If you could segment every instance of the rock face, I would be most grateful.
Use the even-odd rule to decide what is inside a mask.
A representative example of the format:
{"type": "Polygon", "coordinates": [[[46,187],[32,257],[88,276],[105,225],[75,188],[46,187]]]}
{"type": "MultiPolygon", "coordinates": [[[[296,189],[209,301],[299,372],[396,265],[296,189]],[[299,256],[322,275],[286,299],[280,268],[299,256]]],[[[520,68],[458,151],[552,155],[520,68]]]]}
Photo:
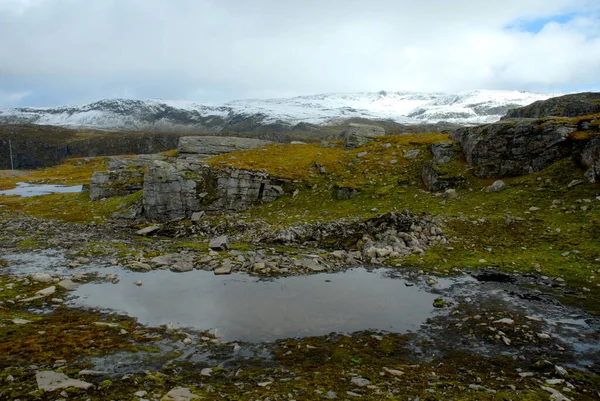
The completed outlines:
{"type": "Polygon", "coordinates": [[[461,174],[448,171],[439,165],[431,164],[426,164],[424,167],[422,176],[423,182],[429,191],[439,191],[451,188],[461,187],[465,185],[466,179],[461,174]]]}
{"type": "Polygon", "coordinates": [[[96,172],[93,173],[90,183],[90,198],[92,201],[104,198],[108,198],[116,196],[122,196],[131,194],[143,189],[143,174],[141,171],[133,170],[112,170],[114,171],[96,172]]]}
{"type": "Polygon", "coordinates": [[[186,157],[190,156],[203,159],[222,154],[238,150],[245,150],[263,146],[270,144],[270,141],[248,138],[210,136],[198,136],[194,137],[182,137],[179,142],[178,151],[180,157],[186,157]]]}
{"type": "Polygon", "coordinates": [[[600,113],[600,93],[588,92],[555,97],[547,100],[534,102],[533,104],[508,111],[506,116],[501,119],[522,118],[561,117],[573,117],[600,113]]]}
{"type": "Polygon", "coordinates": [[[582,153],[581,159],[582,163],[587,169],[585,175],[587,179],[591,182],[600,182],[600,134],[593,137],[589,140],[582,153]]]}
{"type": "Polygon", "coordinates": [[[432,145],[430,149],[433,156],[432,164],[444,164],[449,162],[457,155],[460,150],[460,148],[456,143],[452,142],[440,142],[432,145]]]}
{"type": "Polygon", "coordinates": [[[476,166],[475,174],[481,177],[508,176],[515,176],[527,174],[538,171],[567,156],[571,150],[566,142],[569,136],[577,130],[577,126],[563,121],[538,119],[540,120],[531,120],[503,121],[498,123],[474,127],[458,129],[452,134],[452,138],[460,142],[467,161],[472,166],[476,166]]]}
{"type": "Polygon", "coordinates": [[[189,217],[194,213],[200,211],[233,210],[242,210],[257,202],[270,202],[284,194],[283,183],[264,174],[240,170],[222,170],[199,164],[178,161],[175,163],[157,162],[147,170],[144,180],[143,205],[145,215],[151,220],[166,222],[189,217]]]}
{"type": "Polygon", "coordinates": [[[377,126],[361,124],[352,123],[349,124],[347,129],[340,134],[341,138],[344,142],[344,147],[347,149],[352,149],[357,148],[369,142],[375,137],[385,135],[385,129],[377,126]]]}

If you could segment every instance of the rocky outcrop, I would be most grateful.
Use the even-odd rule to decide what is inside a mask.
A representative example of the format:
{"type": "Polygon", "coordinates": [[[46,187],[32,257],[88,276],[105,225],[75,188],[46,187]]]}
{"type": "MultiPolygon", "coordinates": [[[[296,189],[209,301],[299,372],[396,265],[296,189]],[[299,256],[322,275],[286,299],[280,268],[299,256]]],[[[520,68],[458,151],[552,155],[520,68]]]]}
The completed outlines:
{"type": "Polygon", "coordinates": [[[433,144],[430,149],[433,156],[432,164],[444,164],[449,162],[457,156],[460,151],[460,147],[457,143],[453,142],[446,141],[433,144]]]}
{"type": "Polygon", "coordinates": [[[553,98],[547,100],[534,102],[530,105],[508,111],[506,115],[502,120],[514,118],[531,118],[554,117],[574,117],[600,113],[600,93],[596,92],[587,92],[567,95],[553,98]]]}
{"type": "Polygon", "coordinates": [[[267,145],[273,142],[258,139],[231,137],[205,136],[197,136],[195,137],[182,137],[179,142],[178,147],[178,151],[179,157],[191,157],[203,159],[238,150],[246,150],[267,145]]]}
{"type": "Polygon", "coordinates": [[[440,165],[439,165],[429,163],[424,165],[422,176],[423,182],[429,191],[439,191],[451,188],[463,187],[466,183],[465,177],[458,171],[454,171],[450,168],[446,168],[440,165]]]}
{"type": "Polygon", "coordinates": [[[145,216],[151,220],[165,222],[191,217],[193,213],[201,211],[234,211],[243,210],[256,202],[270,202],[284,194],[283,186],[287,182],[267,176],[267,174],[234,169],[222,170],[205,165],[179,160],[175,163],[155,162],[153,166],[149,167],[144,178],[143,195],[143,207],[145,216]]]}
{"type": "Polygon", "coordinates": [[[104,198],[108,198],[116,196],[122,196],[134,193],[142,189],[143,187],[143,172],[136,170],[113,170],[115,171],[97,172],[93,173],[90,183],[90,198],[92,201],[104,198]]]}
{"type": "Polygon", "coordinates": [[[344,141],[344,147],[347,149],[352,149],[357,148],[371,141],[376,137],[385,135],[385,129],[378,126],[362,124],[352,123],[349,124],[347,129],[340,134],[341,139],[344,141]]]}
{"type": "Polygon", "coordinates": [[[570,146],[567,142],[569,135],[577,131],[578,127],[568,121],[540,119],[532,120],[502,121],[498,123],[475,127],[463,128],[454,131],[451,138],[460,141],[467,162],[472,166],[476,166],[474,173],[479,177],[515,176],[527,174],[538,171],[569,155],[570,151],[570,146]]]}
{"type": "Polygon", "coordinates": [[[583,151],[581,155],[581,159],[583,166],[587,169],[585,173],[586,178],[591,182],[600,182],[600,134],[599,134],[592,137],[588,142],[583,151]]]}

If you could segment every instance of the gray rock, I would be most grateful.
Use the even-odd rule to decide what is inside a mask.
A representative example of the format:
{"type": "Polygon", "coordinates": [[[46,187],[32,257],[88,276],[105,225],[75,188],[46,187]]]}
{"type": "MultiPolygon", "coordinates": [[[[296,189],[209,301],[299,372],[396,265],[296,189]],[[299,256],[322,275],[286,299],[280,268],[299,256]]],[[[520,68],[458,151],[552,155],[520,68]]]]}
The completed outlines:
{"type": "Polygon", "coordinates": [[[217,275],[227,275],[232,273],[233,267],[230,262],[228,260],[224,261],[222,265],[214,270],[214,274],[217,275]]]}
{"type": "Polygon", "coordinates": [[[503,119],[520,118],[537,118],[554,116],[555,117],[570,117],[583,116],[598,113],[600,113],[600,93],[594,92],[588,92],[586,93],[579,93],[566,95],[552,98],[542,101],[537,101],[527,106],[509,110],[503,119]]]}
{"type": "Polygon", "coordinates": [[[125,196],[142,190],[143,186],[143,179],[144,175],[141,170],[120,169],[122,170],[112,170],[100,172],[94,172],[90,182],[90,199],[93,201],[104,198],[108,198],[116,196],[125,196]]]}
{"type": "Polygon", "coordinates": [[[360,194],[360,191],[354,188],[346,187],[339,187],[335,186],[334,191],[335,199],[340,200],[348,200],[353,198],[359,194],[360,194]]]}
{"type": "Polygon", "coordinates": [[[211,157],[239,150],[245,150],[268,145],[270,141],[251,138],[228,137],[216,136],[192,136],[190,137],[181,137],[179,141],[178,150],[179,157],[193,156],[202,159],[211,157]]]}
{"type": "Polygon", "coordinates": [[[56,291],[56,287],[54,286],[50,286],[50,287],[37,291],[36,294],[37,294],[44,297],[54,294],[56,291]]]}
{"type": "Polygon", "coordinates": [[[587,168],[585,175],[588,180],[593,183],[596,182],[600,182],[600,135],[595,135],[589,140],[584,149],[581,156],[581,161],[583,165],[587,168]]]}
{"type": "Polygon", "coordinates": [[[385,130],[379,126],[361,124],[351,123],[345,131],[340,134],[341,138],[344,142],[344,147],[347,149],[352,149],[357,148],[371,141],[376,137],[385,135],[385,130]]]}
{"type": "Polygon", "coordinates": [[[33,273],[30,277],[32,281],[34,281],[40,283],[50,283],[53,281],[53,277],[50,274],[46,273],[33,273]]]}
{"type": "Polygon", "coordinates": [[[585,182],[582,180],[573,180],[568,184],[567,188],[569,188],[569,189],[582,184],[585,182]]]}
{"type": "Polygon", "coordinates": [[[161,398],[161,401],[188,401],[202,398],[197,395],[193,394],[188,388],[176,387],[169,391],[166,395],[161,398]]]}
{"type": "Polygon", "coordinates": [[[453,199],[457,199],[458,197],[457,191],[454,189],[446,189],[444,192],[443,196],[446,198],[453,199]]]}
{"type": "Polygon", "coordinates": [[[408,159],[413,159],[417,157],[420,153],[420,150],[418,149],[410,149],[412,150],[408,150],[404,151],[404,157],[408,159]]]}
{"type": "Polygon", "coordinates": [[[64,374],[51,371],[40,371],[36,373],[36,379],[39,391],[50,392],[60,389],[75,388],[86,390],[93,386],[92,384],[83,381],[70,378],[64,374]]]}
{"type": "Polygon", "coordinates": [[[486,192],[488,193],[499,192],[505,189],[506,185],[503,180],[496,180],[494,183],[486,188],[486,192]]]}
{"type": "Polygon", "coordinates": [[[79,284],[69,279],[65,279],[57,283],[57,285],[68,291],[70,291],[74,290],[79,287],[79,284]]]}
{"type": "Polygon", "coordinates": [[[216,238],[215,238],[210,241],[209,246],[210,249],[216,251],[224,251],[229,249],[229,245],[228,238],[227,236],[221,236],[216,238]]]}
{"type": "Polygon", "coordinates": [[[12,323],[18,325],[22,325],[30,323],[32,323],[33,322],[25,319],[18,318],[14,318],[13,320],[12,318],[12,323]]]}
{"type": "Polygon", "coordinates": [[[137,261],[132,261],[130,262],[129,262],[127,266],[128,266],[130,270],[138,272],[148,272],[152,270],[152,268],[149,264],[137,261]]]}
{"type": "Polygon", "coordinates": [[[354,377],[351,379],[351,383],[359,387],[365,387],[371,384],[371,382],[367,379],[360,377],[354,377]]]}
{"type": "Polygon", "coordinates": [[[152,225],[139,230],[135,233],[138,235],[146,236],[154,233],[160,230],[161,228],[161,226],[157,225],[152,225]]]}
{"type": "Polygon", "coordinates": [[[576,131],[577,127],[566,122],[556,121],[550,123],[544,119],[538,120],[501,121],[497,123],[474,127],[461,128],[454,131],[452,138],[460,142],[469,165],[474,166],[474,174],[481,177],[508,176],[516,176],[536,172],[565,157],[571,152],[568,146],[563,146],[570,134],[576,131]]]}
{"type": "Polygon", "coordinates": [[[458,153],[457,149],[459,146],[452,142],[441,142],[432,144],[430,149],[433,156],[433,164],[445,164],[449,162],[456,157],[457,153],[458,153]]]}
{"type": "Polygon", "coordinates": [[[422,177],[425,185],[429,191],[438,191],[453,187],[454,188],[462,187],[466,184],[466,180],[464,176],[456,171],[456,173],[443,171],[441,169],[438,165],[428,164],[424,164],[422,177]]]}

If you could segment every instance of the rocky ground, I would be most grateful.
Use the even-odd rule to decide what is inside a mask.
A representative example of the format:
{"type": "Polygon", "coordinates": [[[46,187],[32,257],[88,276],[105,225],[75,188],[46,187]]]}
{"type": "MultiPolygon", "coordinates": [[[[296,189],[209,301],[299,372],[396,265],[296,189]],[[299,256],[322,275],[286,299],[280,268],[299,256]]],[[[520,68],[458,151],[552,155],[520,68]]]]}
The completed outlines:
{"type": "Polygon", "coordinates": [[[87,184],[95,171],[117,171],[96,175],[96,194],[56,194],[33,198],[0,197],[0,399],[40,400],[61,399],[178,400],[205,399],[258,400],[386,399],[395,400],[453,399],[478,400],[591,400],[600,398],[600,251],[600,190],[597,183],[596,118],[578,117],[574,120],[501,122],[493,127],[457,131],[458,143],[443,134],[356,137],[361,130],[345,132],[346,142],[265,146],[234,153],[222,152],[207,160],[179,153],[133,159],[86,159],[70,161],[53,169],[33,171],[23,177],[2,177],[0,188],[9,188],[19,179],[40,183],[87,184]],[[361,265],[385,269],[390,279],[435,295],[435,312],[417,331],[400,333],[368,331],[282,339],[263,343],[225,342],[213,333],[184,328],[144,326],[131,317],[72,306],[73,291],[87,282],[116,283],[120,277],[104,273],[98,266],[117,266],[137,272],[169,270],[183,281],[190,271],[201,270],[220,275],[238,273],[271,279],[339,272],[361,265]],[[527,134],[526,123],[537,139],[530,160],[518,152],[479,140],[492,132],[498,143],[527,134]],[[44,272],[52,253],[60,254],[58,270],[44,272]],[[496,170],[527,175],[499,179],[486,174],[496,170]],[[151,203],[153,213],[164,211],[169,218],[154,219],[143,213],[151,203]],[[15,255],[34,258],[24,266],[15,255]],[[501,163],[488,164],[496,156],[501,163]]]}

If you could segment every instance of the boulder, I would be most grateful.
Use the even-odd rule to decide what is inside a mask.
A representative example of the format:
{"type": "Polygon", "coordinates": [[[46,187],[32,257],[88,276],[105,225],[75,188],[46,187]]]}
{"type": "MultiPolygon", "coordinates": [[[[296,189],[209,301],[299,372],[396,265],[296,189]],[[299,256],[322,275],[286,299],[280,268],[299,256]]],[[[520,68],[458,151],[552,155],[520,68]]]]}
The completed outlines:
{"type": "Polygon", "coordinates": [[[449,162],[456,157],[457,153],[458,153],[457,148],[459,148],[456,143],[452,142],[440,142],[432,145],[430,149],[433,156],[432,164],[444,164],[449,162]]]}
{"type": "Polygon", "coordinates": [[[228,238],[227,236],[221,236],[216,238],[215,238],[210,241],[209,246],[210,249],[216,251],[224,251],[229,249],[229,245],[228,238]]]}
{"type": "Polygon", "coordinates": [[[570,134],[578,130],[576,126],[566,121],[560,120],[542,120],[533,120],[503,121],[497,123],[473,127],[460,128],[454,131],[452,138],[460,142],[465,156],[469,165],[475,166],[474,174],[481,177],[516,176],[536,172],[569,155],[571,150],[567,140],[570,134]]]}
{"type": "Polygon", "coordinates": [[[425,185],[429,191],[439,191],[450,188],[463,187],[466,183],[466,179],[460,173],[449,170],[447,171],[443,169],[438,165],[429,164],[425,164],[423,170],[422,178],[425,185]]]}
{"type": "Polygon", "coordinates": [[[486,190],[487,193],[498,192],[503,191],[501,190],[505,189],[506,185],[503,180],[496,180],[493,184],[487,187],[486,190]]]}
{"type": "Polygon", "coordinates": [[[334,193],[335,199],[340,200],[348,200],[353,198],[358,195],[360,191],[354,188],[348,187],[344,187],[336,186],[334,189],[334,193]]]}
{"type": "Polygon", "coordinates": [[[347,149],[352,149],[357,148],[371,141],[376,137],[385,135],[385,129],[378,126],[354,123],[350,123],[347,129],[340,134],[341,139],[344,141],[344,147],[347,149]]]}
{"type": "Polygon", "coordinates": [[[215,136],[193,136],[191,137],[184,137],[180,138],[178,148],[178,155],[183,158],[188,157],[192,157],[202,159],[208,158],[238,150],[245,150],[268,145],[270,141],[251,138],[225,137],[215,136]]]}

